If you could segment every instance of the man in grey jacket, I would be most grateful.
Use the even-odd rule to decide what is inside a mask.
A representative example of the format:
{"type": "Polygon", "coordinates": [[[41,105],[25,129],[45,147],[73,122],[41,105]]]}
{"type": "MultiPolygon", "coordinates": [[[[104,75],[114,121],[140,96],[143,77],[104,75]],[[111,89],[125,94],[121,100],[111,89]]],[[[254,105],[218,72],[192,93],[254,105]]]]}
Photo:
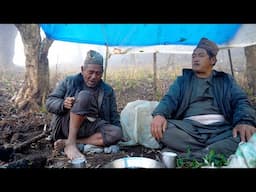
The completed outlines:
{"type": "Polygon", "coordinates": [[[47,97],[46,106],[48,111],[54,114],[51,124],[51,127],[53,131],[53,139],[55,140],[54,147],[58,150],[64,149],[65,153],[70,160],[84,156],[77,147],[77,144],[89,144],[99,146],[108,146],[117,143],[122,137],[122,133],[119,114],[117,111],[117,107],[115,94],[113,88],[107,84],[102,80],[103,68],[103,58],[101,54],[93,50],[89,50],[85,59],[84,64],[81,68],[81,73],[73,76],[69,76],[59,84],[51,94],[47,97]]]}
{"type": "Polygon", "coordinates": [[[176,79],[153,112],[153,119],[151,123],[151,135],[171,151],[175,152],[182,157],[200,160],[208,154],[210,150],[214,150],[218,154],[222,154],[227,158],[236,151],[238,144],[242,141],[246,142],[256,131],[256,118],[255,111],[251,105],[245,93],[230,75],[226,73],[212,70],[217,61],[216,56],[218,52],[218,48],[216,44],[206,38],[202,38],[193,52],[192,57],[192,69],[184,69],[183,74],[176,79]]]}

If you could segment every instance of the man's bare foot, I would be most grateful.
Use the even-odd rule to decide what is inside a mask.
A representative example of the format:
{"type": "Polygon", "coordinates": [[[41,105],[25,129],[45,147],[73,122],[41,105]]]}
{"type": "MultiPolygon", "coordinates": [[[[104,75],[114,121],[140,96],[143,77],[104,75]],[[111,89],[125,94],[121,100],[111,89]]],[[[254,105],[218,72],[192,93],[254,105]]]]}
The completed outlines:
{"type": "Polygon", "coordinates": [[[66,141],[66,139],[58,139],[58,140],[54,142],[54,149],[59,152],[61,152],[61,149],[62,151],[65,147],[66,141]]]}
{"type": "Polygon", "coordinates": [[[75,144],[70,144],[66,143],[66,145],[64,149],[64,151],[68,158],[72,160],[73,159],[80,158],[82,158],[80,157],[85,158],[85,157],[78,149],[75,144]]]}

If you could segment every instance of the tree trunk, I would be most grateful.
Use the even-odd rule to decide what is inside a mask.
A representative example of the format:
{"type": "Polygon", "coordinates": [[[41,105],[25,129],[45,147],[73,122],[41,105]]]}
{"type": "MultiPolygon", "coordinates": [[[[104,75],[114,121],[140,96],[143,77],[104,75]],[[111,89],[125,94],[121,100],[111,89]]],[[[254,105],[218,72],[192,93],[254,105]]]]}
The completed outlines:
{"type": "Polygon", "coordinates": [[[0,66],[4,69],[13,67],[13,60],[15,48],[15,39],[17,34],[17,30],[13,24],[0,24],[0,66]]]}
{"type": "Polygon", "coordinates": [[[245,51],[246,61],[246,69],[248,82],[248,86],[252,95],[256,96],[256,63],[256,45],[252,45],[252,46],[245,47],[245,51]]]}
{"type": "Polygon", "coordinates": [[[20,33],[24,46],[24,50],[26,59],[25,64],[26,69],[25,76],[25,82],[23,86],[19,91],[17,95],[13,99],[16,106],[19,110],[39,111],[41,106],[45,102],[45,98],[48,93],[49,85],[49,68],[47,56],[48,55],[48,51],[53,41],[48,39],[41,41],[40,30],[40,26],[37,24],[15,24],[20,33]]]}
{"type": "Polygon", "coordinates": [[[49,70],[48,53],[49,49],[53,42],[54,41],[47,38],[45,38],[42,42],[40,47],[39,66],[38,74],[39,80],[39,85],[41,96],[40,95],[41,101],[40,105],[42,106],[44,104],[49,91],[49,86],[50,82],[49,81],[50,77],[49,70]]]}

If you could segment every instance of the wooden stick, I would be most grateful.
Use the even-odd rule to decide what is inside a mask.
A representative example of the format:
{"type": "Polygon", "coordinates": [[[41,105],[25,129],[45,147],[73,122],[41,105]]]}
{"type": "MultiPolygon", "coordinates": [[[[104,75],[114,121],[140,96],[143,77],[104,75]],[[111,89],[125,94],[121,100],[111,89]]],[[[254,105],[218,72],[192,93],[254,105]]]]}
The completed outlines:
{"type": "Polygon", "coordinates": [[[46,132],[44,132],[34,137],[19,144],[13,147],[13,148],[15,151],[19,151],[23,148],[30,144],[39,140],[42,138],[47,136],[49,134],[46,132]]]}
{"type": "Polygon", "coordinates": [[[17,152],[15,151],[20,151],[20,150],[28,145],[41,139],[42,138],[47,136],[50,132],[51,131],[46,129],[46,125],[45,125],[42,133],[32,138],[21,143],[14,146],[13,147],[14,151],[17,152]]]}

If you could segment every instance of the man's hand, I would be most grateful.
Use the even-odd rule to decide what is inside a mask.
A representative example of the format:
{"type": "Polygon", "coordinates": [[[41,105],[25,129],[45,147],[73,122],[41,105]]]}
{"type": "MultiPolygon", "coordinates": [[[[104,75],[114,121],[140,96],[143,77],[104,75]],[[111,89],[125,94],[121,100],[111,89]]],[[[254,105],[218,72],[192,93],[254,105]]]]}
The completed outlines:
{"type": "Polygon", "coordinates": [[[254,133],[256,132],[256,128],[250,125],[244,124],[239,124],[235,126],[233,130],[233,137],[237,137],[238,132],[239,132],[241,139],[241,141],[245,142],[248,141],[253,134],[254,133]]]}
{"type": "Polygon", "coordinates": [[[64,101],[64,108],[69,109],[71,109],[74,103],[75,99],[74,97],[67,97],[64,101]]]}
{"type": "Polygon", "coordinates": [[[167,119],[166,121],[165,117],[158,115],[156,115],[153,119],[151,123],[151,133],[154,138],[158,140],[162,138],[163,136],[163,132],[166,130],[167,126],[167,119]]]}

